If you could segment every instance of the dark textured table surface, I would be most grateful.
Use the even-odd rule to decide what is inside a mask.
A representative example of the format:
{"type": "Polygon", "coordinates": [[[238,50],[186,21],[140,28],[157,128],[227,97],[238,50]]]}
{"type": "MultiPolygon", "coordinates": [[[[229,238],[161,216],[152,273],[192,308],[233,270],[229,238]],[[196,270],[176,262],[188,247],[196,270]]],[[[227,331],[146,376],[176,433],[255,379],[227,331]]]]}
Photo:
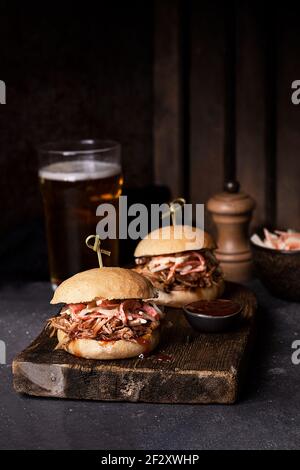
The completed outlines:
{"type": "Polygon", "coordinates": [[[293,365],[291,358],[293,352],[292,343],[300,338],[300,304],[288,303],[271,297],[257,281],[250,286],[256,292],[259,303],[257,340],[248,370],[246,382],[239,403],[227,406],[213,405],[165,405],[91,402],[32,398],[17,395],[12,388],[11,362],[14,356],[31,342],[41,329],[45,320],[56,311],[48,303],[51,293],[49,285],[45,283],[2,285],[0,289],[0,340],[5,341],[7,354],[6,365],[0,365],[0,449],[159,449],[163,450],[178,449],[295,449],[300,447],[300,365],[293,365]]]}

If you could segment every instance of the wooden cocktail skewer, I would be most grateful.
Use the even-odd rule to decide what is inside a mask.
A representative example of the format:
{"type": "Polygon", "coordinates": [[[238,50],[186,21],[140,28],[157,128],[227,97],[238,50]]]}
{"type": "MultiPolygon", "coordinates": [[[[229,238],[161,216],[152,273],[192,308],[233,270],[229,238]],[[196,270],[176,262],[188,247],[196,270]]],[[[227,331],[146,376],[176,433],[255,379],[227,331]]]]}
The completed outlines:
{"type": "Polygon", "coordinates": [[[101,241],[99,235],[91,235],[86,238],[85,242],[88,248],[89,248],[96,252],[98,257],[99,267],[102,268],[103,266],[102,253],[107,255],[110,256],[111,252],[107,250],[101,248],[101,241]],[[94,239],[94,243],[92,244],[88,242],[93,239],[94,239]]]}
{"type": "Polygon", "coordinates": [[[182,208],[185,204],[186,202],[184,198],[177,198],[175,199],[169,203],[169,206],[170,210],[166,212],[162,215],[162,219],[166,218],[170,213],[171,217],[172,223],[175,227],[176,223],[176,213],[179,209],[182,210],[182,208]]]}

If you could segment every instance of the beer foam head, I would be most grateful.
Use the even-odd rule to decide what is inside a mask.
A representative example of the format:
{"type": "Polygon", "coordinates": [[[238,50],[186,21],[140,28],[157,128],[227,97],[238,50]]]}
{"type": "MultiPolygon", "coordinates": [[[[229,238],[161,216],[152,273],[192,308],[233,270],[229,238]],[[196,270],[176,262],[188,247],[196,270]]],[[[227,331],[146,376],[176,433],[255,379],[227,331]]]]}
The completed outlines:
{"type": "Polygon", "coordinates": [[[59,181],[74,182],[83,180],[108,178],[121,173],[121,169],[120,165],[116,163],[104,162],[92,160],[78,160],[76,161],[65,161],[53,163],[41,168],[39,171],[39,177],[45,179],[59,181]]]}

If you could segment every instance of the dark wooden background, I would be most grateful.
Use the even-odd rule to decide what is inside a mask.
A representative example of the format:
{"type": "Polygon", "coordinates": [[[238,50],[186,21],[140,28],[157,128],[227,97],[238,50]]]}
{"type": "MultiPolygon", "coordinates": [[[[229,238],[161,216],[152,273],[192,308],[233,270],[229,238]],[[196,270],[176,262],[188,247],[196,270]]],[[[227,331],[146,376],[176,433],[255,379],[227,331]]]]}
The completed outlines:
{"type": "Polygon", "coordinates": [[[108,2],[98,1],[96,7],[88,3],[79,7],[70,2],[44,2],[33,9],[26,5],[5,1],[0,2],[0,78],[7,84],[7,104],[0,108],[0,258],[2,269],[6,270],[9,263],[16,270],[19,264],[13,260],[16,242],[22,246],[21,262],[39,276],[46,256],[42,223],[42,210],[37,181],[36,145],[48,140],[64,138],[109,137],[122,142],[126,190],[134,192],[137,200],[142,188],[148,187],[148,199],[158,194],[152,185],[166,186],[174,196],[183,195],[191,202],[203,203],[213,194],[222,189],[224,180],[236,177],[243,188],[258,201],[252,229],[265,225],[300,229],[299,160],[300,134],[300,107],[291,104],[291,82],[300,78],[300,39],[299,8],[295,2],[286,1],[277,6],[262,1],[174,0],[108,2]],[[37,265],[34,269],[30,252],[31,245],[37,265]]]}
{"type": "Polygon", "coordinates": [[[154,140],[156,177],[159,182],[171,185],[175,193],[184,191],[191,202],[205,202],[208,197],[221,189],[225,180],[236,176],[244,190],[250,193],[258,202],[252,227],[265,225],[300,229],[300,168],[299,157],[300,135],[300,108],[291,103],[291,82],[300,76],[300,35],[299,6],[294,2],[282,2],[278,5],[260,1],[219,2],[206,0],[181,1],[157,1],[155,45],[155,128],[154,140]],[[170,160],[176,159],[172,174],[165,171],[167,164],[162,163],[167,154],[170,160]],[[170,83],[173,91],[170,95],[170,83]]]}

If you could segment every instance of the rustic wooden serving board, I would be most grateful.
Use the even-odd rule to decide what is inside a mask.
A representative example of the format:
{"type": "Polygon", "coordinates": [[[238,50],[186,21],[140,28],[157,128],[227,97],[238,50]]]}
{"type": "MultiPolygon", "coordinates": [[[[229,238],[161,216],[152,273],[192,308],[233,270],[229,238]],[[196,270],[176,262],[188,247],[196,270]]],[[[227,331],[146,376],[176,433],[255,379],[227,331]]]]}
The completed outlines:
{"type": "Polygon", "coordinates": [[[233,331],[221,334],[201,334],[191,329],[181,310],[170,309],[167,313],[166,327],[164,328],[160,345],[148,358],[108,361],[95,361],[77,358],[63,351],[53,351],[58,340],[49,337],[49,332],[45,330],[39,336],[29,347],[16,357],[13,364],[14,386],[17,392],[38,396],[77,399],[165,403],[217,403],[230,404],[237,400],[247,356],[253,332],[256,303],[255,295],[246,288],[236,284],[228,283],[224,297],[237,300],[243,304],[243,320],[240,326],[233,331]]]}

